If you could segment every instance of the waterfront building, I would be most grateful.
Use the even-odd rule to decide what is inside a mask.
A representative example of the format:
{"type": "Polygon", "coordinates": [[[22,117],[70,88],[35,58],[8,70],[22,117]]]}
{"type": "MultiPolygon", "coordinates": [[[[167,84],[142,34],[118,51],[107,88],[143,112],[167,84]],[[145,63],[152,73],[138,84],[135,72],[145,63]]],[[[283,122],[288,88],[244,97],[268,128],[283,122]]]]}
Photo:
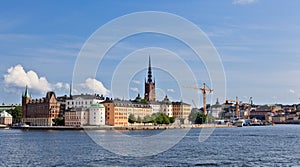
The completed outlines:
{"type": "Polygon", "coordinates": [[[188,104],[183,102],[172,102],[172,113],[173,117],[181,120],[181,123],[188,124],[189,122],[189,116],[191,113],[192,108],[191,105],[188,104]]]}
{"type": "Polygon", "coordinates": [[[0,114],[0,124],[8,125],[12,124],[12,115],[6,112],[7,111],[2,111],[0,114]]]}
{"type": "Polygon", "coordinates": [[[152,112],[152,109],[149,104],[145,103],[135,100],[131,101],[131,100],[110,99],[108,98],[102,103],[105,107],[105,120],[107,125],[116,126],[128,126],[128,118],[130,114],[133,114],[137,119],[138,117],[142,119],[147,115],[151,116],[152,112]]]}
{"type": "Polygon", "coordinates": [[[156,100],[155,87],[155,78],[153,82],[152,78],[152,74],[151,61],[150,55],[149,57],[149,63],[148,70],[148,74],[147,81],[145,78],[145,92],[144,99],[148,101],[154,101],[156,100]]]}
{"type": "Polygon", "coordinates": [[[91,125],[96,126],[101,125],[105,125],[105,106],[102,104],[100,104],[96,103],[98,104],[93,104],[90,106],[88,114],[89,114],[89,119],[88,124],[91,125]]]}
{"type": "Polygon", "coordinates": [[[149,104],[152,109],[152,113],[155,113],[162,112],[162,105],[160,101],[150,101],[149,104]]]}
{"type": "Polygon", "coordinates": [[[78,108],[73,108],[69,110],[66,110],[65,115],[65,126],[75,126],[79,127],[80,126],[87,125],[89,120],[88,110],[87,108],[83,108],[77,107],[78,108]]]}
{"type": "Polygon", "coordinates": [[[60,103],[57,102],[56,96],[54,92],[47,92],[45,97],[38,99],[34,99],[30,96],[28,91],[28,87],[26,86],[25,92],[22,96],[22,122],[32,126],[52,126],[53,122],[52,119],[57,118],[59,114],[60,107],[60,103]]]}
{"type": "Polygon", "coordinates": [[[212,105],[211,108],[210,114],[215,118],[221,118],[222,112],[223,112],[223,108],[221,104],[220,104],[218,99],[217,98],[216,104],[212,105]]]}
{"type": "Polygon", "coordinates": [[[166,95],[165,97],[161,103],[161,107],[162,113],[163,113],[170,117],[173,117],[173,112],[172,103],[166,95]]]}
{"type": "Polygon", "coordinates": [[[272,117],[272,122],[277,123],[285,123],[286,119],[286,116],[284,114],[280,114],[272,117]]]}
{"type": "Polygon", "coordinates": [[[71,95],[70,98],[66,99],[66,110],[73,108],[79,108],[77,107],[84,108],[88,108],[93,104],[101,103],[104,99],[103,95],[101,95],[101,96],[97,94],[93,95],[89,94],[82,94],[80,95],[71,95]]]}

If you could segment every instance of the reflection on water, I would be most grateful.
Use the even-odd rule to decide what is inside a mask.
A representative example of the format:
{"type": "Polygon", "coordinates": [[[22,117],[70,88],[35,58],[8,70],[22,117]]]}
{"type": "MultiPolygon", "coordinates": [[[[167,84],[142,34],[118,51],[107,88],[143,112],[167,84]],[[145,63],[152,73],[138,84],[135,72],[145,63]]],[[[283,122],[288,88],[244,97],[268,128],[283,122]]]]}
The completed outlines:
{"type": "MultiPolygon", "coordinates": [[[[185,137],[176,145],[167,151],[156,155],[145,157],[130,157],[117,155],[106,150],[97,144],[83,131],[33,131],[11,130],[0,130],[0,142],[1,149],[0,166],[101,166],[105,165],[122,166],[198,166],[234,166],[232,165],[242,166],[300,166],[300,125],[277,125],[266,127],[249,127],[226,129],[221,128],[215,130],[211,136],[204,142],[200,143],[199,140],[200,129],[191,129],[185,137]]],[[[145,130],[147,131],[133,131],[121,132],[128,135],[141,136],[150,136],[159,133],[159,131],[145,130]]],[[[108,133],[104,131],[97,131],[94,133],[108,133]]],[[[157,139],[163,141],[165,138],[157,139]]],[[[134,145],[129,146],[134,148],[134,145]]]]}

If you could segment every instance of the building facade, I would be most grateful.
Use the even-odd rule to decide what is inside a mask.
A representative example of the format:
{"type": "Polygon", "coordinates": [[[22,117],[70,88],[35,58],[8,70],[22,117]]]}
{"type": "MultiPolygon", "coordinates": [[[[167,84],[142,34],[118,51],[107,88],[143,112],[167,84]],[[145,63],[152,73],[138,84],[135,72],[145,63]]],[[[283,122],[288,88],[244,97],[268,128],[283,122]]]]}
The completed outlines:
{"type": "Polygon", "coordinates": [[[98,103],[96,104],[92,104],[90,108],[89,109],[89,113],[88,111],[89,117],[89,121],[88,121],[89,123],[88,124],[93,126],[104,125],[105,125],[105,106],[102,104],[98,104],[98,103]]]}
{"type": "Polygon", "coordinates": [[[152,109],[149,104],[147,104],[137,101],[121,100],[117,99],[113,100],[108,98],[102,103],[105,107],[105,112],[106,110],[105,116],[105,120],[107,125],[116,126],[128,126],[128,118],[130,114],[133,114],[136,118],[140,117],[142,119],[147,115],[151,116],[152,112],[152,109]]]}
{"type": "Polygon", "coordinates": [[[173,116],[175,118],[182,119],[183,121],[183,123],[187,123],[187,122],[189,118],[189,116],[191,113],[192,108],[191,105],[188,104],[183,102],[172,102],[172,106],[173,116]]]}
{"type": "Polygon", "coordinates": [[[88,108],[93,104],[102,103],[100,102],[104,101],[104,97],[96,94],[94,95],[86,94],[83,94],[79,95],[71,95],[70,98],[66,99],[66,104],[65,102],[66,108],[66,110],[74,108],[88,108]]]}
{"type": "Polygon", "coordinates": [[[2,111],[0,114],[0,124],[7,125],[11,125],[12,123],[12,115],[11,115],[5,111],[2,111]]]}
{"type": "Polygon", "coordinates": [[[173,108],[172,103],[166,95],[165,97],[161,103],[161,112],[165,114],[170,117],[173,117],[173,108]]]}
{"type": "Polygon", "coordinates": [[[89,114],[87,108],[81,108],[77,107],[79,108],[75,108],[68,110],[65,111],[65,126],[72,126],[77,127],[85,125],[87,125],[89,120],[89,114]]]}
{"type": "Polygon", "coordinates": [[[40,99],[32,99],[29,95],[27,85],[26,88],[24,95],[22,97],[22,122],[32,126],[52,126],[53,122],[52,119],[57,118],[59,115],[60,107],[60,103],[57,102],[56,96],[54,92],[47,92],[45,97],[40,99]]]}

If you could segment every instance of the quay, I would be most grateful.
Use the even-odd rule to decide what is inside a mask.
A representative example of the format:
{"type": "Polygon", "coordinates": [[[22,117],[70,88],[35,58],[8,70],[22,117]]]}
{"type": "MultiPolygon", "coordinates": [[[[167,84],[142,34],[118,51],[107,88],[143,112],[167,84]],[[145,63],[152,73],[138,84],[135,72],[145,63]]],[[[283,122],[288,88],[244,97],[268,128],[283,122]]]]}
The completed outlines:
{"type": "Polygon", "coordinates": [[[183,125],[177,126],[159,125],[153,126],[155,125],[135,126],[84,126],[80,127],[68,126],[15,126],[9,127],[12,129],[34,130],[109,130],[107,131],[112,130],[159,130],[174,129],[193,128],[235,128],[236,126],[230,125],[226,125],[206,124],[202,124],[200,125],[183,125]]]}

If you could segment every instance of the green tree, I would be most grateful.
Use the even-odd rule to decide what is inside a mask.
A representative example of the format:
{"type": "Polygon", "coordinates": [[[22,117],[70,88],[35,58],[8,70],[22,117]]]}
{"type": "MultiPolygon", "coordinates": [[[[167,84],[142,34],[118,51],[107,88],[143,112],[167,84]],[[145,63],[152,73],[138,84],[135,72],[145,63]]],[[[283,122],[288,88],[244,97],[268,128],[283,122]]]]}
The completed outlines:
{"type": "Polygon", "coordinates": [[[198,113],[197,115],[198,112],[192,111],[190,114],[188,120],[189,118],[189,122],[190,121],[193,123],[195,123],[198,113]]]}
{"type": "Polygon", "coordinates": [[[195,124],[201,124],[205,123],[205,120],[206,116],[202,113],[198,112],[197,115],[196,119],[195,120],[195,124]]]}
{"type": "Polygon", "coordinates": [[[143,121],[141,121],[145,124],[144,125],[147,123],[152,123],[152,117],[151,117],[148,115],[146,115],[143,119],[143,121]]]}
{"type": "Polygon", "coordinates": [[[19,123],[21,121],[22,117],[22,106],[16,106],[11,112],[11,114],[13,118],[13,122],[15,123],[19,123]]]}
{"type": "Polygon", "coordinates": [[[62,117],[56,117],[58,118],[54,118],[52,121],[54,122],[54,126],[64,126],[64,118],[62,117]]]}
{"type": "Polygon", "coordinates": [[[170,123],[174,123],[175,122],[175,118],[174,117],[170,117],[170,119],[169,117],[170,123]]]}
{"type": "Polygon", "coordinates": [[[206,123],[212,123],[216,120],[215,119],[211,114],[207,114],[205,120],[206,123]]]}
{"type": "Polygon", "coordinates": [[[128,122],[132,124],[132,123],[136,122],[136,120],[134,114],[130,114],[128,118],[128,122]]]}
{"type": "Polygon", "coordinates": [[[138,123],[142,123],[142,120],[140,116],[138,116],[137,121],[138,123]]]}

